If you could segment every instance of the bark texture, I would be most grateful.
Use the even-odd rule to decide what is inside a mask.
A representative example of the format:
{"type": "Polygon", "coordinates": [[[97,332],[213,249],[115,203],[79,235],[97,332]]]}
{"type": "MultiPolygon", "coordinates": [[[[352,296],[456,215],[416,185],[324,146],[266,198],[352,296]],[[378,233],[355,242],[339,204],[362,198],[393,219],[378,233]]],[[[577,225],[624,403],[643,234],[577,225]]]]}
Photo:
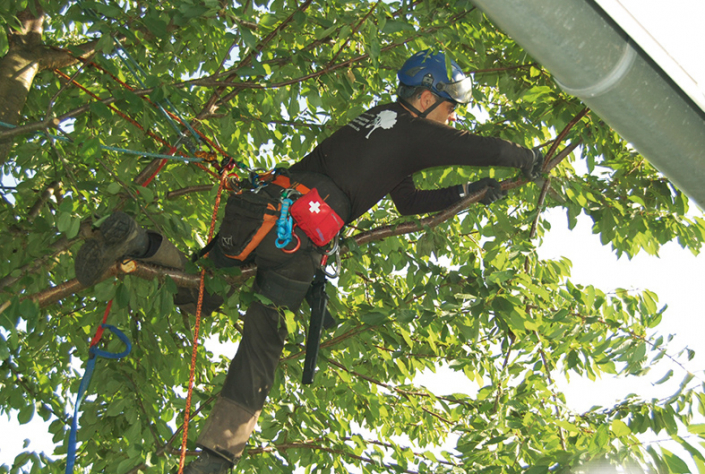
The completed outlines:
{"type": "MultiPolygon", "coordinates": [[[[38,72],[45,69],[61,68],[76,63],[77,59],[63,50],[46,46],[43,41],[45,13],[38,1],[17,15],[21,25],[20,29],[8,29],[7,34],[9,44],[8,53],[0,59],[0,121],[15,126],[20,122],[21,112],[26,102],[32,84],[38,72]]],[[[7,161],[13,142],[13,138],[0,139],[0,166],[7,161]]],[[[95,42],[79,46],[87,55],[92,52],[95,42]]],[[[0,127],[0,131],[5,131],[7,127],[0,127]]]]}

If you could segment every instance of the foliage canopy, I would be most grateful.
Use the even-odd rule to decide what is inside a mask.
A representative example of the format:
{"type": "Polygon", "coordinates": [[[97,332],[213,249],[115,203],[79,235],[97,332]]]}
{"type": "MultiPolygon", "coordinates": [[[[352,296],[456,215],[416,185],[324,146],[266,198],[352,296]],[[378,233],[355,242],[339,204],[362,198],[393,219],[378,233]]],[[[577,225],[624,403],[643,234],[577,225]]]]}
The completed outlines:
{"type": "MultiPolygon", "coordinates": [[[[0,472],[62,472],[71,412],[90,338],[109,300],[115,300],[109,321],[127,331],[135,348],[122,362],[100,360],[80,420],[78,465],[92,472],[172,472],[176,463],[190,362],[192,321],[173,306],[174,282],[170,277],[147,279],[124,273],[84,289],[73,280],[73,255],[100,219],[121,207],[146,226],[158,229],[186,252],[205,242],[218,186],[212,176],[192,164],[171,160],[148,187],[141,186],[157,160],[114,150],[166,153],[179,137],[158,106],[170,108],[246,166],[266,169],[296,161],[320,141],[374,103],[394,100],[395,72],[412,51],[433,47],[446,49],[475,79],[474,108],[462,112],[458,127],[531,146],[548,142],[565,129],[556,152],[580,144],[580,157],[565,150],[544,186],[513,181],[512,170],[434,169],[415,177],[421,187],[447,186],[489,175],[507,181],[511,195],[488,208],[475,205],[440,223],[400,217],[386,199],[347,230],[342,273],[330,303],[342,324],[324,339],[315,385],[300,386],[306,314],[295,315],[275,386],[238,472],[323,472],[516,473],[579,472],[594,463],[673,473],[688,472],[683,461],[670,452],[639,442],[639,433],[665,433],[683,445],[705,473],[702,452],[676,433],[705,407],[702,383],[687,372],[678,392],[666,400],[647,400],[635,395],[612,407],[596,407],[584,413],[571,412],[554,381],[559,376],[640,376],[668,353],[667,338],[654,333],[663,315],[655,293],[606,292],[570,283],[570,261],[539,261],[535,249],[547,227],[541,207],[562,207],[573,224],[581,212],[593,218],[595,233],[618,254],[657,253],[661,245],[674,239],[697,254],[705,237],[705,220],[688,216],[688,199],[578,100],[562,92],[544,69],[465,0],[367,1],[270,0],[50,1],[5,0],[0,7],[0,120],[7,126],[0,131],[0,159],[5,177],[0,215],[2,296],[0,300],[0,411],[15,413],[22,424],[37,416],[50,421],[56,444],[54,453],[25,452],[0,472]],[[445,365],[478,385],[475,394],[442,395],[414,384],[415,374],[445,365]]],[[[194,396],[199,408],[189,428],[189,450],[224,375],[228,362],[200,347],[194,396]]],[[[247,284],[202,326],[202,338],[238,342],[240,317],[253,296],[247,284]]],[[[208,279],[208,288],[226,293],[231,275],[221,270],[208,279]]],[[[204,141],[190,139],[197,149],[208,150],[204,141]]],[[[694,424],[692,434],[703,437],[704,427],[694,424]]],[[[182,140],[178,152],[194,157],[182,140]]]]}

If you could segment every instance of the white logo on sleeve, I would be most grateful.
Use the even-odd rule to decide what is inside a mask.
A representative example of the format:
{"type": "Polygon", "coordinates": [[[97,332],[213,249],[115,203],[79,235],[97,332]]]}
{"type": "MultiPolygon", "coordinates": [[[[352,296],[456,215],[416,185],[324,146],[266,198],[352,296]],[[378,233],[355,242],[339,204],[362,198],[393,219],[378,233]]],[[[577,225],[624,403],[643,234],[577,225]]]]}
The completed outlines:
{"type": "Polygon", "coordinates": [[[372,128],[366,137],[368,139],[372,132],[379,128],[386,129],[390,129],[396,124],[397,120],[397,113],[389,110],[385,110],[380,112],[374,120],[365,127],[372,128]]]}
{"type": "Polygon", "coordinates": [[[311,201],[309,204],[310,208],[309,209],[310,213],[316,213],[316,214],[320,213],[320,205],[321,203],[317,201],[311,201]]]}

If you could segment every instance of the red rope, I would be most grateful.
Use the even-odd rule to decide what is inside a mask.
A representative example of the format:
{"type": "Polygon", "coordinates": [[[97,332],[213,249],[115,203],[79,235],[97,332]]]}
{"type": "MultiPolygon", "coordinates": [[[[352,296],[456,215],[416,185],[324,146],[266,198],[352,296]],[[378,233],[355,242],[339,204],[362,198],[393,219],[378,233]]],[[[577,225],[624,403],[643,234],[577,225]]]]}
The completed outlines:
{"type": "MultiPolygon", "coordinates": [[[[117,83],[130,91],[134,91],[134,88],[117,77],[109,71],[105,69],[101,66],[94,62],[81,57],[73,56],[79,60],[86,63],[111,77],[117,83]]],[[[208,138],[205,134],[193,127],[193,130],[198,134],[200,138],[207,142],[210,146],[219,152],[223,157],[231,159],[232,157],[227,154],[224,150],[208,138]]],[[[173,119],[176,120],[183,125],[186,126],[183,120],[178,116],[167,110],[164,111],[173,119]]],[[[144,100],[157,109],[159,106],[146,96],[139,96],[144,100]]]]}
{"type": "MultiPolygon", "coordinates": [[[[150,130],[147,130],[134,119],[124,113],[111,104],[107,104],[108,108],[133,125],[164,146],[170,147],[168,154],[173,155],[178,150],[173,147],[164,139],[150,130]]],[[[71,82],[89,95],[98,101],[102,100],[99,96],[94,93],[81,84],[58,69],[54,69],[54,72],[66,80],[71,82]]],[[[194,162],[195,165],[207,172],[217,179],[220,179],[216,173],[199,163],[194,162]]],[[[160,164],[156,172],[151,176],[147,182],[148,185],[166,164],[166,158],[160,164]]],[[[105,70],[96,65],[100,69],[110,75],[122,85],[131,90],[130,86],[124,83],[105,70]]],[[[189,156],[183,152],[178,152],[180,156],[185,157],[189,156]]],[[[156,105],[147,98],[142,97],[155,107],[156,105]]],[[[223,151],[216,147],[226,157],[223,151]]],[[[209,144],[211,140],[206,139],[209,144]]],[[[200,136],[201,133],[197,131],[200,136]]]]}
{"type": "MultiPolygon", "coordinates": [[[[195,373],[198,345],[198,340],[204,293],[205,277],[206,269],[203,267],[200,277],[199,292],[194,329],[193,346],[188,390],[184,415],[183,433],[178,474],[183,474],[184,469],[191,407],[192,395],[195,377],[195,373]]],[[[218,210],[221,199],[221,195],[228,177],[228,173],[223,172],[219,188],[216,198],[208,238],[209,242],[212,238],[216,223],[218,210]]]]}
{"type": "Polygon", "coordinates": [[[92,347],[99,343],[102,337],[104,330],[103,326],[106,322],[112,306],[113,300],[111,299],[108,303],[103,316],[102,323],[97,329],[90,343],[89,347],[92,347]]]}

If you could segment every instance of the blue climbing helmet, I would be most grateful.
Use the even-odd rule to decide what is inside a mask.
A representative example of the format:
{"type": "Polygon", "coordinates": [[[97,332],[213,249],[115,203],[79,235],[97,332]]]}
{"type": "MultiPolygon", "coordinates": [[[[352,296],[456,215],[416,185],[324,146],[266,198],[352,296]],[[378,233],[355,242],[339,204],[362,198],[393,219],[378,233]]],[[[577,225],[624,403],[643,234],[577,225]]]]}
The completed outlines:
{"type": "Polygon", "coordinates": [[[397,74],[400,84],[411,87],[424,87],[441,97],[462,104],[470,103],[472,88],[472,79],[464,74],[457,63],[451,59],[451,78],[448,77],[448,71],[446,67],[446,55],[442,52],[435,53],[431,50],[424,50],[415,54],[407,60],[397,74]]]}

